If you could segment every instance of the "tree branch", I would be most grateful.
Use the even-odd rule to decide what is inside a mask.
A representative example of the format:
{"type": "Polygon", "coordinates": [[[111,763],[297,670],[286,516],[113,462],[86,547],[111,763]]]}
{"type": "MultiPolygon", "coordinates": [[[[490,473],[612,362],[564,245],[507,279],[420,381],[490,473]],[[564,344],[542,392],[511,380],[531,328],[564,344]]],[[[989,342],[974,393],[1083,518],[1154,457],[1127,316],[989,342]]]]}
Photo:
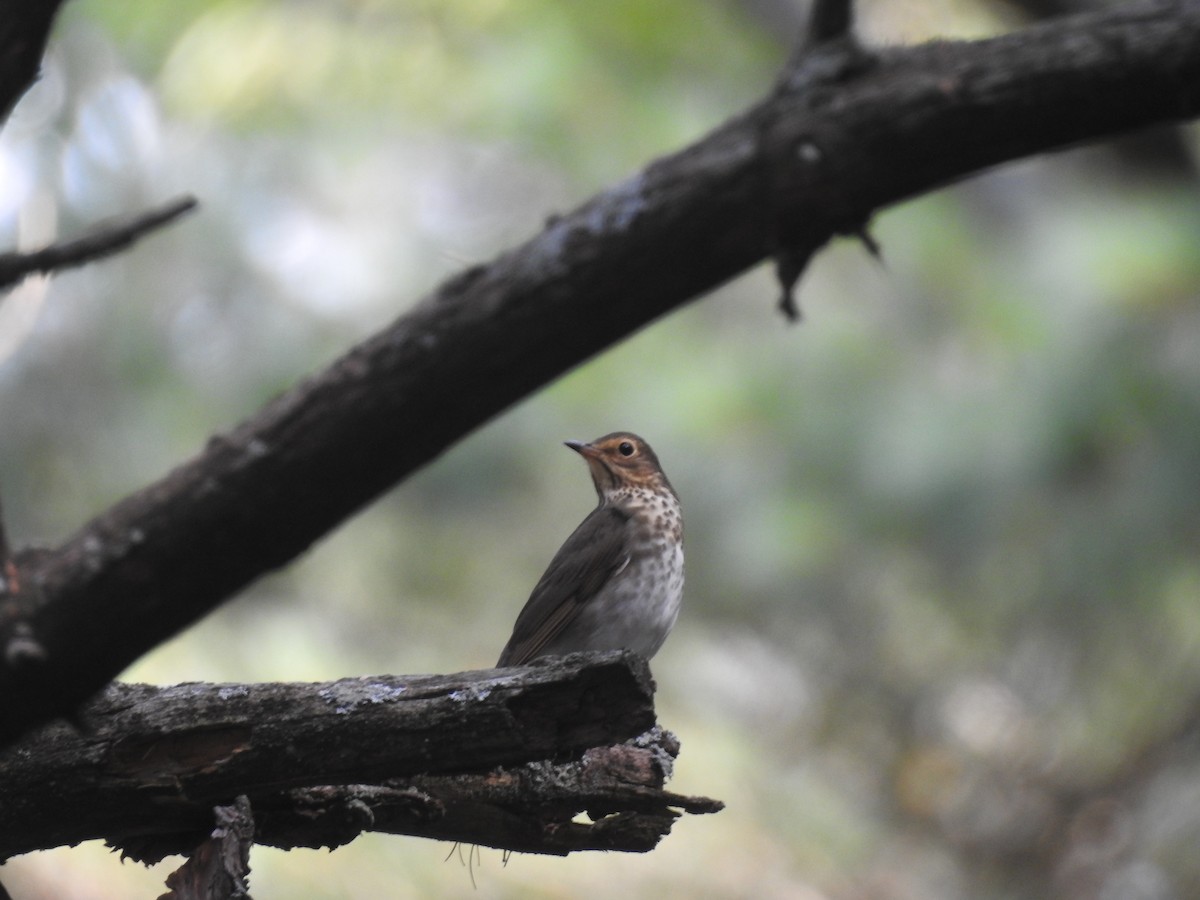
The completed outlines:
{"type": "Polygon", "coordinates": [[[184,196],[173,200],[163,206],[117,221],[95,226],[91,233],[78,238],[50,245],[40,250],[26,253],[0,253],[0,290],[10,287],[34,272],[45,273],[81,265],[113,254],[129,246],[146,234],[167,224],[195,207],[197,203],[194,197],[184,196]]]}
{"type": "Polygon", "coordinates": [[[62,0],[9,0],[0,19],[0,82],[0,121],[6,120],[17,102],[37,77],[40,65],[53,21],[62,0]]]}
{"type": "Polygon", "coordinates": [[[767,98],[692,146],[665,158],[558,219],[525,244],[451,279],[395,323],[273,402],[169,474],[94,519],[32,569],[45,600],[29,615],[44,661],[0,669],[0,737],[9,738],[80,703],[144,652],[200,617],[263,573],[289,562],[346,517],[509,405],[633,331],[772,255],[787,251],[797,270],[834,235],[859,233],[876,210],[1001,162],[1159,122],[1195,116],[1200,108],[1200,2],[1141,0],[1096,13],[1041,24],[1014,35],[976,42],[948,42],[866,53],[850,68],[803,57],[767,98]]]}
{"type": "Polygon", "coordinates": [[[721,804],[662,791],[679,745],[654,725],[653,686],[645,661],[629,652],[567,656],[522,668],[461,673],[456,675],[355,678],[323,684],[180,685],[171,687],[115,684],[81,710],[77,726],[54,724],[11,747],[0,759],[0,860],[28,851],[101,838],[143,862],[194,849],[213,829],[212,809],[246,795],[254,812],[255,841],[282,847],[338,846],[369,829],[559,855],[577,849],[649,850],[668,831],[676,809],[714,812],[721,804]],[[573,822],[585,809],[596,822],[573,822]]]}
{"type": "Polygon", "coordinates": [[[158,900],[215,900],[219,898],[231,900],[249,900],[247,881],[249,873],[249,856],[254,834],[254,821],[248,798],[240,795],[233,805],[216,807],[213,811],[218,824],[210,837],[194,850],[187,861],[165,880],[170,891],[158,900]]]}
{"type": "Polygon", "coordinates": [[[853,0],[812,0],[805,44],[811,46],[844,37],[851,32],[853,21],[853,0]]]}
{"type": "Polygon", "coordinates": [[[37,607],[37,600],[22,582],[16,557],[12,553],[7,533],[2,504],[0,504],[0,635],[4,635],[0,647],[0,658],[5,666],[16,667],[45,660],[45,651],[32,636],[32,628],[27,616],[29,610],[37,607]]]}

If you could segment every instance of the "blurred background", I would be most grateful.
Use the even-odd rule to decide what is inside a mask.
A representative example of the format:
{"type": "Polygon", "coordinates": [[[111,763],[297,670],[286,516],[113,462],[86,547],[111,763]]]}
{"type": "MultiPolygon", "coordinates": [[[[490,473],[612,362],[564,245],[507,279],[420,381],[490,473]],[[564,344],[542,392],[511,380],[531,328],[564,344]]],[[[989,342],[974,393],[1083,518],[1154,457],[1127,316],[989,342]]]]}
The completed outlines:
{"type": "MultiPolygon", "coordinates": [[[[1186,898],[1200,889],[1200,374],[1200,133],[1192,126],[1015,164],[879,215],[880,265],[853,242],[835,243],[815,260],[800,286],[805,322],[789,327],[776,310],[777,287],[765,266],[636,335],[488,424],[280,572],[136,664],[124,678],[154,682],[330,679],[355,674],[449,672],[492,665],[528,592],[559,545],[595,502],[585,466],[559,442],[630,428],[653,443],[685,505],[689,578],[681,624],[654,661],[660,721],[683,741],[671,789],[726,800],[722,814],[682,819],[654,853],[546,859],[484,850],[471,869],[446,844],[369,834],[337,852],[253,850],[251,888],[256,898],[675,896],[825,898],[1186,898]]],[[[192,191],[202,210],[107,262],[23,285],[0,303],[0,490],[15,543],[54,543],[406,309],[446,276],[535,234],[542,222],[711,129],[766,91],[803,19],[803,5],[782,0],[240,0],[77,0],[63,8],[40,81],[0,133],[0,247],[27,249],[192,191]]],[[[178,858],[151,869],[121,861],[98,843],[15,858],[0,875],[15,899],[156,897],[178,858]]],[[[884,45],[1006,32],[1039,13],[1031,3],[878,0],[859,4],[864,36],[884,45]]]]}

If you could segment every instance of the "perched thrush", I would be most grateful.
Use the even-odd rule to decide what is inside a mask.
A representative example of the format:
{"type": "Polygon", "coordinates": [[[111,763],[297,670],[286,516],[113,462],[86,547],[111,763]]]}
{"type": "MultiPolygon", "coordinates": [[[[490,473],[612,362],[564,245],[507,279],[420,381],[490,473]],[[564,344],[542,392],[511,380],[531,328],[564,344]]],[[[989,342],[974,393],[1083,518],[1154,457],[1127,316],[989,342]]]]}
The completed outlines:
{"type": "Polygon", "coordinates": [[[650,659],[660,647],[675,623],[679,611],[684,580],[683,565],[682,515],[679,501],[650,446],[635,434],[616,432],[587,443],[567,440],[566,445],[586,458],[599,499],[599,506],[586,517],[556,554],[517,618],[514,630],[496,665],[517,666],[542,656],[589,650],[630,649],[650,659]]]}

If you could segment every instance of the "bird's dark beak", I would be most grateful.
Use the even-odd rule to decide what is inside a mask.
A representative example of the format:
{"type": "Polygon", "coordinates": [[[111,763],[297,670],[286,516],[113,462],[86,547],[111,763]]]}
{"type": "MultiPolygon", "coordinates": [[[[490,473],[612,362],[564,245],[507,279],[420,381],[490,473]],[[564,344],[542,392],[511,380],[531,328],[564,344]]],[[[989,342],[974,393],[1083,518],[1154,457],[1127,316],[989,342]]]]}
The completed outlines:
{"type": "Polygon", "coordinates": [[[597,454],[596,450],[588,443],[575,440],[568,440],[563,444],[586,458],[591,459],[596,458],[597,454]]]}

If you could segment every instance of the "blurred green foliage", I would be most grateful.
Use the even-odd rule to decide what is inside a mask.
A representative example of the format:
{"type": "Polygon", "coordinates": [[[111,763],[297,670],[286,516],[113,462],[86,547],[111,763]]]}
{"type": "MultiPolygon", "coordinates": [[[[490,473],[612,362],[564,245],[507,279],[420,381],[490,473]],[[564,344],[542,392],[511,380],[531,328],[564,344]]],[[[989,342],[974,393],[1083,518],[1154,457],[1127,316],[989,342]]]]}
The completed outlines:
{"type": "MultiPolygon", "coordinates": [[[[1016,164],[879,216],[882,266],[849,242],[828,248],[804,277],[800,328],[783,323],[769,271],[756,271],[596,358],[480,430],[288,567],[125,673],[147,681],[319,679],[374,672],[450,671],[491,665],[542,567],[594,500],[585,470],[557,442],[631,428],[653,442],[686,506],[689,584],[681,626],[655,661],[661,721],[683,739],[674,789],[725,798],[730,808],[716,817],[685,820],[653,854],[547,860],[485,852],[472,881],[445,847],[372,835],[332,854],[253,852],[255,897],[579,896],[878,897],[1190,897],[1200,890],[1200,773],[1194,751],[1164,739],[1200,698],[1200,195],[1192,172],[1153,176],[1101,147],[1016,164]]],[[[201,197],[203,212],[110,261],[23,288],[0,303],[0,481],[10,532],[18,541],[54,542],[397,314],[443,277],[533,233],[544,219],[713,127],[767,89],[792,37],[766,3],[670,0],[559,4],[541,0],[241,0],[237,2],[77,0],[59,22],[44,77],[0,135],[0,237],[7,247],[46,239],[187,190],[201,197]]],[[[13,896],[152,896],[175,860],[148,872],[89,846],[21,858],[0,869],[13,896]]],[[[867,3],[864,29],[878,40],[916,39],[900,19],[944,33],[979,34],[1001,27],[987,5],[867,3]]]]}

